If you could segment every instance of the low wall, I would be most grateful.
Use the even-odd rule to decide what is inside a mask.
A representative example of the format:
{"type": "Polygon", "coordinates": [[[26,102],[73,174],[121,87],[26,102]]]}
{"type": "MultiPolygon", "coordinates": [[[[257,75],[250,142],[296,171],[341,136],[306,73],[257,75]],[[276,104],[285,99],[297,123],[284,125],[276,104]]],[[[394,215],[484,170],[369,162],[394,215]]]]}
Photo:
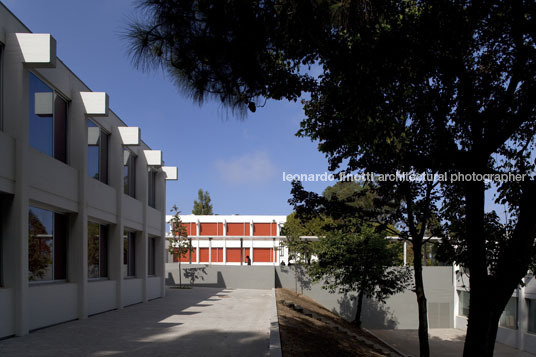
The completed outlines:
{"type": "MultiPolygon", "coordinates": [[[[191,284],[196,286],[228,288],[259,289],[272,289],[275,285],[274,266],[235,266],[217,265],[195,264],[184,264],[182,267],[182,284],[191,284]]],[[[166,263],[166,285],[172,285],[179,284],[179,268],[178,263],[166,263]]]]}
{"type": "MultiPolygon", "coordinates": [[[[335,313],[350,321],[355,318],[356,304],[355,294],[332,294],[322,288],[322,284],[311,282],[304,270],[296,266],[241,266],[190,264],[183,264],[182,269],[182,284],[190,284],[198,286],[227,288],[264,289],[279,287],[296,291],[313,299],[335,313]]],[[[405,329],[418,329],[418,309],[414,292],[409,289],[403,292],[389,297],[384,304],[368,299],[364,300],[362,319],[364,327],[372,328],[405,329]]],[[[454,288],[452,267],[423,267],[423,276],[428,304],[429,328],[454,328],[454,315],[453,310],[454,288]]],[[[179,270],[178,263],[166,263],[166,285],[172,285],[179,284],[179,270]]]]}
{"type": "MultiPolygon", "coordinates": [[[[361,319],[365,328],[418,329],[418,311],[415,294],[409,289],[401,293],[396,294],[387,299],[385,304],[369,299],[364,299],[361,319]]],[[[275,267],[276,273],[276,287],[280,287],[294,290],[313,299],[328,309],[350,321],[354,319],[357,308],[356,294],[331,294],[323,288],[321,283],[312,283],[305,273],[297,266],[285,267],[275,267]]],[[[453,297],[454,292],[452,267],[423,267],[423,275],[428,306],[429,328],[450,328],[454,327],[453,314],[453,297]]]]}

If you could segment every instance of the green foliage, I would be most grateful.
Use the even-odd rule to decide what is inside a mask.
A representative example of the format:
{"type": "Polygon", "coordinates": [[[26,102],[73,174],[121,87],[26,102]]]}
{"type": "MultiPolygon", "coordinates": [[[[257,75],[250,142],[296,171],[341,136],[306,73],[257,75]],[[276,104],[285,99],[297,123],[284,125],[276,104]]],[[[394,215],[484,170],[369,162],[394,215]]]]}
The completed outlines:
{"type": "MultiPolygon", "coordinates": [[[[131,26],[132,53],[137,64],[162,66],[180,87],[200,102],[209,95],[236,109],[256,111],[257,103],[267,99],[296,100],[305,93],[303,104],[306,117],[298,134],[318,142],[318,147],[328,158],[331,170],[360,171],[388,174],[398,171],[434,174],[508,173],[529,174],[535,171],[534,150],[536,127],[536,35],[536,8],[531,1],[358,1],[336,0],[304,1],[300,0],[238,1],[171,0],[165,1],[145,0],[145,19],[131,26]]],[[[535,256],[536,180],[498,182],[496,201],[508,208],[507,231],[494,223],[494,218],[486,215],[484,202],[489,184],[476,181],[430,183],[410,182],[378,182],[378,196],[395,209],[385,217],[385,225],[395,225],[399,235],[413,242],[417,274],[424,236],[436,215],[444,227],[435,226],[451,244],[456,261],[471,269],[471,293],[479,303],[471,306],[466,355],[492,355],[498,316],[535,256]]],[[[316,200],[302,192],[295,202],[316,200]]],[[[424,291],[416,292],[425,311],[424,291]]],[[[336,209],[341,205],[329,204],[336,209]]]]}
{"type": "Polygon", "coordinates": [[[186,229],[180,217],[180,213],[181,213],[176,205],[174,205],[171,210],[173,214],[169,222],[171,229],[172,236],[169,240],[169,244],[168,251],[174,258],[178,258],[179,266],[179,286],[182,285],[182,277],[181,262],[181,258],[193,250],[191,242],[188,238],[186,229]]]}
{"type": "Polygon", "coordinates": [[[320,239],[316,250],[317,260],[313,262],[308,271],[312,278],[317,281],[323,281],[325,288],[332,292],[346,293],[351,292],[363,292],[365,296],[383,302],[390,295],[403,291],[410,282],[411,273],[407,267],[396,267],[398,260],[398,248],[391,245],[384,235],[375,232],[371,227],[362,229],[359,234],[347,234],[339,232],[331,232],[324,238],[320,239]]]}
{"type": "Polygon", "coordinates": [[[212,207],[210,196],[208,192],[201,189],[199,189],[198,194],[198,200],[194,200],[193,208],[192,210],[192,214],[197,215],[212,215],[213,213],[213,205],[212,207]]]}
{"type": "Polygon", "coordinates": [[[307,236],[322,237],[326,235],[326,230],[333,225],[333,221],[329,219],[321,217],[315,217],[308,221],[301,220],[297,217],[295,211],[288,216],[285,224],[281,232],[282,235],[287,237],[284,243],[289,248],[289,259],[293,259],[297,264],[310,264],[313,255],[315,250],[316,241],[308,239],[302,239],[301,237],[307,236]]]}

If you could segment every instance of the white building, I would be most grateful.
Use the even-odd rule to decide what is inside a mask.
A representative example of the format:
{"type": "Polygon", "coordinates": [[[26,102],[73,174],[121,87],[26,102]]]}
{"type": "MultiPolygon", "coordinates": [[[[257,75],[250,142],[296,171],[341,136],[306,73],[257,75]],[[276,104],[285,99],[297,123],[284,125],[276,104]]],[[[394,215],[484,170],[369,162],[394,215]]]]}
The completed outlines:
{"type": "MultiPolygon", "coordinates": [[[[180,259],[182,263],[193,264],[247,265],[247,257],[251,260],[251,265],[279,265],[283,262],[288,263],[288,249],[281,244],[285,237],[281,235],[281,229],[286,221],[286,216],[282,215],[271,216],[267,215],[181,215],[181,220],[185,226],[188,237],[191,241],[193,249],[190,253],[180,259]]],[[[179,257],[174,258],[168,252],[167,263],[178,262],[179,257]]],[[[171,216],[166,216],[166,221],[170,222],[171,216]]],[[[171,238],[169,230],[166,237],[171,238]]]]}
{"type": "Polygon", "coordinates": [[[56,42],[50,34],[33,34],[8,10],[0,4],[0,221],[0,338],[12,335],[24,335],[35,329],[74,319],[84,319],[91,315],[164,296],[165,179],[176,179],[177,169],[162,167],[162,152],[151,149],[140,139],[140,128],[129,127],[108,108],[108,96],[103,92],[93,92],[56,57],[56,42]]]}

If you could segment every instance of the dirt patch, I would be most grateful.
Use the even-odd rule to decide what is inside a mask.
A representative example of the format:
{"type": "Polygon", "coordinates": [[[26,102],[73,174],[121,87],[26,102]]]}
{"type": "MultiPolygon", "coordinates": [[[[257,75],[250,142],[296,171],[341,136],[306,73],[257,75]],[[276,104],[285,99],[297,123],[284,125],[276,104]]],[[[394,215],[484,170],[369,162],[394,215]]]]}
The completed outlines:
{"type": "Polygon", "coordinates": [[[303,295],[298,295],[293,291],[286,289],[276,289],[277,308],[282,349],[283,356],[324,356],[328,355],[343,356],[390,356],[390,353],[384,354],[360,341],[355,337],[348,334],[348,330],[390,351],[389,347],[373,336],[334,314],[313,300],[303,295]],[[314,313],[316,317],[320,317],[322,321],[299,312],[282,304],[282,301],[291,302],[300,306],[305,310],[314,313]]]}

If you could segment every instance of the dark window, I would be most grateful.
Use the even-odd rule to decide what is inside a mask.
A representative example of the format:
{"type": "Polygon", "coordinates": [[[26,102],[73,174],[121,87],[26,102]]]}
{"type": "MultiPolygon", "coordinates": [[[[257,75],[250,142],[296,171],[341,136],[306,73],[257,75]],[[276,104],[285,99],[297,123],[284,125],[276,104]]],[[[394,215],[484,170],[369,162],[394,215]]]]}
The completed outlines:
{"type": "Polygon", "coordinates": [[[105,132],[91,120],[88,120],[88,175],[93,178],[98,180],[104,183],[108,183],[108,143],[109,135],[105,132]]]}
{"type": "Polygon", "coordinates": [[[124,149],[124,193],[132,197],[135,197],[136,185],[136,156],[132,151],[128,149],[124,149]]]}
{"type": "Polygon", "coordinates": [[[28,253],[29,265],[29,281],[39,281],[62,280],[67,278],[67,229],[68,221],[67,216],[50,211],[34,207],[30,207],[29,212],[29,235],[28,253]]]}
{"type": "Polygon", "coordinates": [[[499,322],[499,326],[513,329],[517,329],[517,298],[511,297],[508,302],[500,318],[499,322]]]}
{"type": "Polygon", "coordinates": [[[124,277],[134,277],[136,274],[136,232],[128,232],[126,231],[124,235],[124,270],[123,268],[124,277]]]}
{"type": "Polygon", "coordinates": [[[30,104],[29,135],[30,145],[38,150],[63,162],[67,162],[67,102],[37,77],[31,72],[29,85],[30,91],[30,104]]]}
{"type": "Polygon", "coordinates": [[[154,238],[149,238],[148,241],[148,275],[156,275],[156,267],[155,262],[156,258],[155,254],[156,250],[156,239],[154,238]]]}
{"type": "Polygon", "coordinates": [[[3,58],[4,46],[0,44],[0,130],[3,130],[3,67],[4,69],[3,62],[3,58]]]}
{"type": "Polygon", "coordinates": [[[107,265],[107,253],[108,249],[107,234],[107,226],[102,225],[88,221],[88,277],[91,279],[100,278],[104,278],[108,276],[107,265]]]}
{"type": "Polygon", "coordinates": [[[469,311],[469,302],[470,296],[469,292],[462,290],[458,290],[458,299],[459,297],[458,306],[458,315],[468,317],[469,311]]]}
{"type": "Polygon", "coordinates": [[[528,332],[532,333],[536,333],[536,300],[531,299],[527,299],[528,307],[528,332]]]}
{"type": "Polygon", "coordinates": [[[157,172],[153,169],[149,169],[148,174],[148,203],[150,207],[156,208],[156,176],[157,172]]]}

